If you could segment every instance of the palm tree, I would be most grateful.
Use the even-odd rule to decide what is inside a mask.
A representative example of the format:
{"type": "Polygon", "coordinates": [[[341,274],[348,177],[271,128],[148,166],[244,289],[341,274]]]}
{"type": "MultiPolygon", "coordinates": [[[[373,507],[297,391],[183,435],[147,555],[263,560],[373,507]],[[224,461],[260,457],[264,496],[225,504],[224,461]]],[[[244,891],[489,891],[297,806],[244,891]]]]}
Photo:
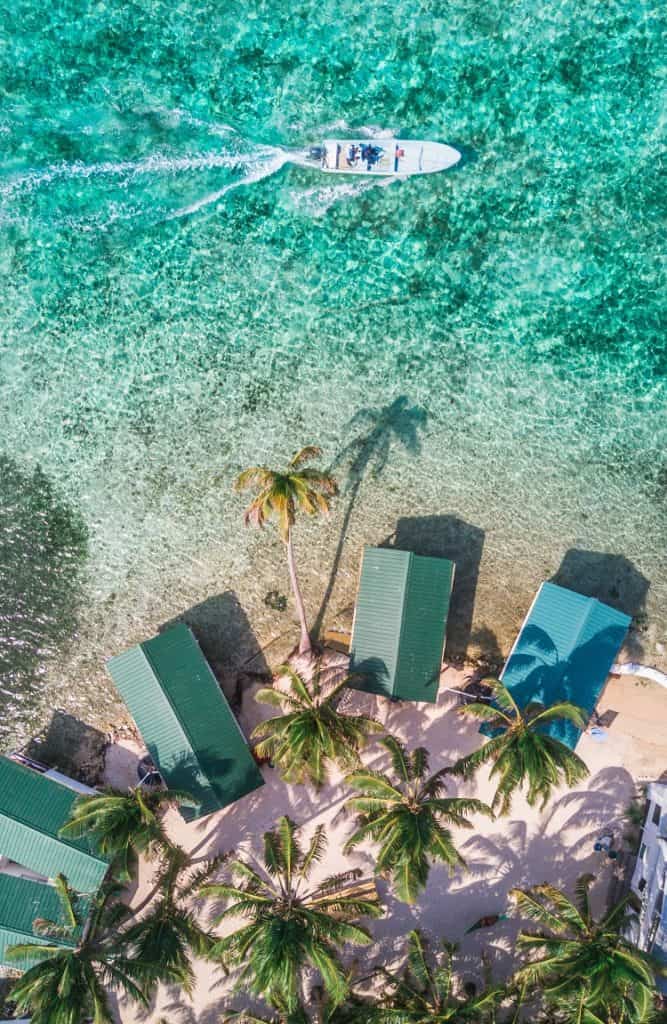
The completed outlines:
{"type": "Polygon", "coordinates": [[[330,499],[338,493],[337,483],[331,475],[311,467],[304,468],[306,463],[322,455],[321,448],[314,446],[306,446],[294,455],[284,472],[279,472],[260,466],[249,468],[239,475],[234,485],[236,492],[252,487],[259,491],[245,512],[245,523],[262,528],[266,521],[273,516],[277,518],[281,537],[286,545],[288,565],[291,585],[301,626],[299,653],[311,652],[311,643],[307,625],[304,606],[295,568],[292,533],[297,511],[301,511],[311,516],[321,513],[328,514],[330,506],[330,499]]]}
{"type": "Polygon", "coordinates": [[[192,897],[219,867],[224,858],[216,858],[204,864],[197,872],[187,874],[192,862],[182,850],[175,850],[167,859],[156,881],[155,889],[159,895],[151,904],[147,914],[123,932],[123,938],[137,963],[137,976],[148,989],[160,979],[168,984],[177,984],[189,995],[192,991],[195,977],[192,962],[192,955],[203,957],[209,953],[214,943],[214,936],[199,924],[196,914],[188,904],[192,897]]]}
{"type": "Polygon", "coordinates": [[[472,813],[492,814],[491,809],[480,800],[465,798],[444,798],[445,777],[452,769],[446,767],[429,776],[429,756],[425,748],[418,747],[410,754],[396,738],[390,736],[379,740],[390,754],[393,776],[363,768],[346,776],[346,782],[361,794],[347,801],[346,807],[358,813],[357,828],[344,847],[346,853],[368,837],[381,845],[375,869],[392,877],[398,898],[411,904],[426,886],[431,861],[442,861],[452,870],[466,864],[456,849],[448,825],[473,828],[466,816],[472,813]]]}
{"type": "Polygon", "coordinates": [[[547,707],[537,703],[529,704],[521,710],[509,691],[499,679],[488,678],[483,681],[493,689],[494,704],[477,702],[462,706],[458,712],[485,721],[493,737],[476,751],[458,761],[455,770],[467,778],[471,777],[479,766],[492,760],[491,776],[499,775],[499,781],[492,803],[493,810],[505,815],[509,812],[513,793],[527,785],[527,798],[531,807],[541,798],[541,810],[546,805],[553,791],[563,780],[571,787],[588,776],[588,767],[567,745],[545,734],[544,727],[559,719],[569,720],[579,728],[584,728],[588,717],[583,709],[567,701],[561,701],[547,707]]]}
{"type": "Polygon", "coordinates": [[[117,927],[128,911],[117,900],[120,889],[115,883],[105,885],[90,904],[78,902],[63,876],[58,876],[57,885],[66,924],[43,920],[34,922],[34,929],[44,935],[44,943],[28,943],[10,947],[7,952],[8,959],[37,960],[16,983],[12,992],[18,1011],[31,1014],[33,1024],[77,1024],[92,1017],[95,1024],[111,1024],[114,1019],[106,989],[114,988],[143,1006],[148,1007],[148,993],[137,980],[136,964],[127,955],[117,927]],[[55,941],[65,937],[77,940],[74,947],[55,941]],[[82,911],[89,910],[89,915],[84,924],[82,911]]]}
{"type": "Polygon", "coordinates": [[[274,1012],[266,1014],[253,1013],[247,1010],[239,1011],[223,1011],[228,1014],[222,1018],[221,1024],[371,1024],[376,1021],[381,1024],[380,1018],[373,1015],[378,1012],[376,1006],[373,1002],[352,996],[347,999],[341,1004],[334,1004],[327,994],[323,993],[316,1006],[312,1008],[310,1014],[300,1003],[293,1012],[286,1011],[284,1003],[277,1005],[274,1012]]]}
{"type": "Polygon", "coordinates": [[[393,443],[400,445],[414,458],[421,454],[419,430],[424,428],[427,421],[427,412],[419,406],[410,406],[407,398],[403,394],[384,407],[368,407],[359,409],[346,425],[346,432],[355,430],[356,434],[334,460],[333,467],[349,461],[345,494],[348,498],[341,525],[338,542],[325,592],[314,623],[315,634],[320,629],[332,594],[352,515],[366,474],[377,481],[386,468],[393,443]]]}
{"type": "Polygon", "coordinates": [[[222,1024],[369,1024],[377,1019],[372,1015],[376,1010],[371,1002],[347,1002],[335,1006],[325,996],[325,1001],[314,1010],[312,1016],[300,1004],[293,1013],[277,1007],[274,1013],[266,1014],[253,1013],[247,1010],[241,1011],[226,1011],[228,1015],[222,1018],[222,1024]]]}
{"type": "Polygon", "coordinates": [[[517,941],[518,948],[530,954],[530,960],[516,972],[515,980],[519,985],[536,986],[547,1004],[557,1008],[565,1024],[630,1024],[647,1020],[655,998],[654,978],[648,959],[623,935],[628,917],[632,912],[634,897],[630,894],[619,901],[598,921],[593,918],[588,894],[595,876],[586,873],[576,882],[574,900],[570,900],[562,891],[545,883],[527,890],[513,889],[510,894],[519,912],[543,927],[537,932],[520,931],[517,941]]]}
{"type": "Polygon", "coordinates": [[[231,916],[248,918],[249,923],[221,939],[214,945],[213,956],[221,958],[224,965],[241,968],[240,983],[247,982],[252,990],[274,1004],[282,1003],[286,1012],[294,1013],[302,997],[302,973],[307,966],[318,970],[333,1003],[342,1003],[348,993],[349,985],[336,951],[343,944],[364,945],[370,942],[369,932],[355,921],[360,916],[381,916],[374,883],[359,881],[360,871],[352,870],[328,878],[313,887],[307,884],[313,869],[326,852],[326,838],[323,825],[317,828],[305,851],[297,840],[295,824],[285,816],[280,818],[275,829],[264,834],[263,869],[257,870],[240,858],[229,862],[230,881],[203,887],[202,894],[227,901],[228,905],[218,919],[218,923],[231,916]]]}
{"type": "Polygon", "coordinates": [[[458,946],[443,940],[439,954],[432,953],[427,939],[418,929],[408,934],[408,961],[403,971],[396,975],[383,968],[378,971],[384,978],[388,988],[383,999],[383,1005],[374,1011],[369,1020],[381,1024],[390,1024],[395,1021],[401,1024],[464,1024],[493,1024],[495,1008],[506,993],[501,987],[488,987],[480,992],[466,992],[460,997],[454,995],[454,955],[458,946]]]}
{"type": "Polygon", "coordinates": [[[318,788],[326,782],[328,762],[333,762],[347,770],[359,762],[358,752],[371,733],[381,732],[383,728],[380,723],[365,715],[344,715],[339,713],[337,706],[344,688],[350,684],[351,676],[345,675],[342,679],[338,668],[322,669],[321,662],[317,662],[311,679],[307,680],[288,666],[280,667],[275,675],[287,686],[261,689],[256,695],[257,701],[284,709],[286,713],[263,722],[254,729],[252,737],[261,737],[255,752],[261,757],[269,757],[277,765],[286,781],[299,783],[309,780],[318,788]]]}
{"type": "Polygon", "coordinates": [[[165,809],[188,798],[187,794],[171,790],[145,790],[138,786],[126,793],[109,788],[98,794],[79,797],[74,804],[70,821],[66,823],[60,831],[61,836],[74,838],[89,835],[93,837],[101,853],[113,860],[114,869],[121,880],[126,881],[130,879],[138,854],[147,853],[152,856],[172,852],[175,848],[168,838],[159,815],[165,809]]]}

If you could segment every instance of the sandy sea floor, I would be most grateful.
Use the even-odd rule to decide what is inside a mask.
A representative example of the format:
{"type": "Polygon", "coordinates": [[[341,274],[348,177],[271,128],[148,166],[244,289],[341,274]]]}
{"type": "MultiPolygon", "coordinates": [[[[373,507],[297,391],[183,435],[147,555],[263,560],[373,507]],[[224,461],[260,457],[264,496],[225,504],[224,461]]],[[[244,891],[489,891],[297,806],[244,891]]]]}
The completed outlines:
{"type": "Polygon", "coordinates": [[[241,468],[260,462],[278,466],[304,443],[320,443],[344,490],[331,524],[299,527],[296,544],[310,615],[315,616],[334,574],[324,624],[345,624],[364,543],[394,542],[454,557],[458,568],[449,657],[503,657],[541,580],[553,578],[621,606],[635,617],[634,655],[664,664],[667,558],[664,292],[658,233],[664,205],[660,108],[662,8],[656,3],[501,2],[403,0],[359,6],[355,0],[244,0],[242,6],[153,0],[136,5],[24,2],[6,13],[7,54],[0,70],[0,416],[0,748],[11,747],[48,722],[55,707],[106,728],[122,713],[104,670],[104,659],[182,615],[192,621],[226,684],[249,653],[291,628],[292,616],[264,604],[268,593],[288,594],[283,552],[276,537],[245,534],[231,483],[241,468]],[[288,151],[328,137],[380,132],[454,143],[464,155],[456,169],[379,188],[357,180],[340,182],[287,162],[288,151]]]}

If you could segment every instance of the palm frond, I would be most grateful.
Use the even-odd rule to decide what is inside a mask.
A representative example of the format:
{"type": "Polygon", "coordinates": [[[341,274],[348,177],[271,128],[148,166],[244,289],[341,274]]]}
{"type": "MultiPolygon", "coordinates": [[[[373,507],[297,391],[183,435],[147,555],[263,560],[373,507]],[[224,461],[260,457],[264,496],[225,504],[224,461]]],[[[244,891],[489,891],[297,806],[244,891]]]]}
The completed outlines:
{"type": "Polygon", "coordinates": [[[306,463],[322,456],[322,449],[314,445],[306,445],[293,456],[288,464],[290,470],[297,469],[306,463]]]}
{"type": "Polygon", "coordinates": [[[253,487],[260,488],[264,490],[269,488],[274,480],[275,474],[267,468],[262,466],[255,466],[245,470],[238,475],[234,483],[234,490],[238,492],[253,487]]]}

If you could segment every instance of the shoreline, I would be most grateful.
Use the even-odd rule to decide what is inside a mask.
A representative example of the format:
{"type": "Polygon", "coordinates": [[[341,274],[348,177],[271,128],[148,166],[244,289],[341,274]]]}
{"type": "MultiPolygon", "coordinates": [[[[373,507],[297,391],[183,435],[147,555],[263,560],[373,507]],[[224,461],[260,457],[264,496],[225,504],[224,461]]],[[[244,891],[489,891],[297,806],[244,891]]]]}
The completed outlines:
{"type": "MultiPolygon", "coordinates": [[[[212,556],[197,587],[176,591],[177,573],[165,571],[160,599],[144,590],[141,582],[121,595],[87,603],[81,626],[60,658],[54,656],[43,666],[41,706],[28,722],[19,723],[0,738],[3,749],[22,744],[47,727],[50,712],[57,707],[105,733],[131,721],[104,668],[107,658],[180,620],[190,625],[228,698],[233,699],[239,675],[263,674],[280,663],[293,645],[298,631],[281,543],[272,529],[248,532],[239,524],[239,542],[243,542],[246,568],[232,588],[220,586],[220,573],[212,556]],[[285,600],[285,610],[271,608],[265,597],[273,592],[285,600]]],[[[328,598],[319,634],[350,631],[356,593],[358,568],[364,543],[393,541],[422,553],[453,557],[457,570],[445,655],[447,665],[479,667],[491,674],[503,665],[540,581],[551,578],[617,606],[627,597],[618,584],[625,579],[631,600],[637,579],[630,562],[621,556],[583,552],[575,558],[569,551],[559,566],[533,556],[531,567],[508,579],[509,568],[495,561],[487,567],[474,529],[453,516],[415,518],[418,527],[410,538],[375,527],[369,538],[368,522],[353,521],[341,541],[339,530],[343,512],[339,507],[329,523],[299,525],[296,538],[297,562],[310,624],[316,624],[324,595],[328,598]],[[448,528],[441,544],[436,532],[443,524],[448,528]],[[463,534],[469,546],[457,546],[463,534]],[[568,556],[574,566],[567,571],[568,556]]],[[[641,608],[623,648],[623,658],[667,668],[659,621],[647,618],[641,608]]]]}

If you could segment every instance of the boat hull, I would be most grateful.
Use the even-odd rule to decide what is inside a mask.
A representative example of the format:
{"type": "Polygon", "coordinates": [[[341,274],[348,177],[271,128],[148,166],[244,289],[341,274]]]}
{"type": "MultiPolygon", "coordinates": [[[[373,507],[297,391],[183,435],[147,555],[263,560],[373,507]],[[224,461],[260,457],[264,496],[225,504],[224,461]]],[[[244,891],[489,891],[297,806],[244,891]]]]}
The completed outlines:
{"type": "Polygon", "coordinates": [[[437,173],[453,166],[460,160],[461,154],[454,148],[442,143],[418,140],[405,140],[393,138],[367,139],[350,140],[328,139],[305,155],[303,162],[310,166],[315,166],[325,173],[367,177],[396,177],[401,178],[419,174],[437,173]]]}

